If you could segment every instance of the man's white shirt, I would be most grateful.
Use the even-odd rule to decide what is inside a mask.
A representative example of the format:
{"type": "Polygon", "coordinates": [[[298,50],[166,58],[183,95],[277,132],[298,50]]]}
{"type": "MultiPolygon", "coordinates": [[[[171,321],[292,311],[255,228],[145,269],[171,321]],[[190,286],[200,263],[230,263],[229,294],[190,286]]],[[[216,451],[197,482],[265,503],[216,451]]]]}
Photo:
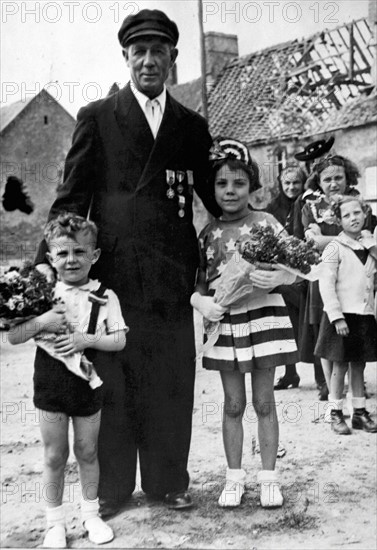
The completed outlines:
{"type": "Polygon", "coordinates": [[[131,79],[130,83],[131,89],[143,112],[146,118],[149,125],[154,138],[156,138],[162,119],[165,110],[166,102],[166,88],[164,84],[163,90],[160,95],[155,98],[151,100],[137,89],[133,81],[131,79]]]}

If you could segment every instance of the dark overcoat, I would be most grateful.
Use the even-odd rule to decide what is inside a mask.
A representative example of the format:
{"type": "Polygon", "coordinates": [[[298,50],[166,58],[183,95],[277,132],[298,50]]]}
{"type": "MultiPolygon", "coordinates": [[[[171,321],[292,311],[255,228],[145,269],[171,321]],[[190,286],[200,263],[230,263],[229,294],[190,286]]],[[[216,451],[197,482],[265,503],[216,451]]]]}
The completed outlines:
{"type": "Polygon", "coordinates": [[[90,273],[118,294],[125,319],[130,328],[125,351],[114,354],[97,354],[98,369],[105,383],[105,403],[103,407],[99,446],[101,476],[100,495],[107,500],[123,500],[134,490],[136,455],[139,451],[143,491],[157,495],[186,488],[188,484],[187,463],[190,441],[195,367],[194,360],[195,353],[192,314],[189,299],[194,288],[198,257],[196,233],[192,223],[193,188],[213,214],[219,214],[207,185],[208,156],[211,140],[205,120],[199,115],[181,105],[167,93],[166,107],[156,141],[152,135],[148,123],[128,84],[124,89],[102,100],[92,103],[80,110],[71,148],[67,156],[63,183],[51,210],[50,218],[65,210],[91,217],[99,227],[98,246],[102,249],[101,257],[90,273]],[[175,171],[174,198],[168,199],[167,170],[175,171]],[[178,183],[184,187],[178,192],[178,183]]]}

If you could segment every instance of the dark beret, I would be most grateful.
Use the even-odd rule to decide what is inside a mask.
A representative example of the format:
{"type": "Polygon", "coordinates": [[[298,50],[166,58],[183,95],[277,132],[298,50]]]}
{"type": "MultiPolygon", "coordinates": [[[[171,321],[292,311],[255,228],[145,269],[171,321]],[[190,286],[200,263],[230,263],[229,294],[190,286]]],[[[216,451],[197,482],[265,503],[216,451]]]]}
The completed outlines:
{"type": "Polygon", "coordinates": [[[169,19],[165,13],[159,10],[152,10],[144,9],[134,15],[130,15],[125,18],[118,33],[118,37],[120,44],[124,47],[135,39],[145,36],[157,36],[162,37],[170,41],[175,47],[179,37],[179,32],[177,26],[173,21],[169,19]]]}
{"type": "Polygon", "coordinates": [[[332,135],[327,141],[323,140],[316,141],[311,143],[302,151],[294,155],[295,159],[299,161],[303,161],[314,160],[320,157],[329,151],[334,143],[335,139],[332,135]]]}

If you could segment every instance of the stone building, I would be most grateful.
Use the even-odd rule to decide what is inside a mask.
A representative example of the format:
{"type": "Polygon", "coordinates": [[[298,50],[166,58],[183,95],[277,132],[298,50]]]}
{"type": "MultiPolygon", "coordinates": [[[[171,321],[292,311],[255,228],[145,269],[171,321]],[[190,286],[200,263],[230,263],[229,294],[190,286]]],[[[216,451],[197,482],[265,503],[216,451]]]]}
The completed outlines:
{"type": "MultiPolygon", "coordinates": [[[[275,45],[238,58],[237,36],[218,33],[206,33],[208,108],[209,125],[212,135],[238,138],[247,144],[253,157],[260,165],[263,188],[254,199],[256,208],[264,207],[276,192],[276,179],[283,166],[310,142],[335,136],[335,144],[332,151],[349,157],[357,164],[361,173],[359,188],[376,212],[377,206],[376,170],[377,106],[376,83],[376,3],[371,1],[369,17],[329,30],[324,30],[311,36],[275,45]]],[[[187,83],[171,86],[170,91],[174,97],[189,107],[201,112],[201,78],[187,83]]]]}
{"type": "Polygon", "coordinates": [[[45,89],[27,101],[20,101],[1,108],[0,146],[1,158],[0,196],[3,197],[7,180],[12,176],[21,181],[34,206],[32,213],[28,214],[19,210],[5,211],[3,201],[1,205],[1,263],[5,263],[14,258],[32,258],[35,250],[40,240],[49,209],[56,195],[57,188],[62,179],[65,158],[70,146],[75,120],[45,89]]]}
{"type": "Polygon", "coordinates": [[[330,30],[326,30],[309,37],[276,45],[234,60],[226,65],[220,74],[209,96],[209,122],[212,135],[232,136],[245,142],[261,168],[264,188],[257,199],[256,206],[263,207],[273,194],[277,176],[287,162],[310,142],[334,136],[336,141],[331,151],[350,157],[359,167],[361,174],[359,189],[376,210],[377,204],[377,191],[374,176],[376,172],[377,98],[373,72],[375,61],[375,47],[370,22],[365,18],[330,30]]]}

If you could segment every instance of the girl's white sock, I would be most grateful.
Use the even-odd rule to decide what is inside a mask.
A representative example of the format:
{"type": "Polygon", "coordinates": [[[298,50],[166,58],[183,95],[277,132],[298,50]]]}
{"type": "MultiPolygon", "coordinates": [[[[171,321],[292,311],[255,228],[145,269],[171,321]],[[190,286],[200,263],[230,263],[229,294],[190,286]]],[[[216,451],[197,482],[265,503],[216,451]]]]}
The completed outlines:
{"type": "Polygon", "coordinates": [[[352,403],[353,409],[362,409],[366,407],[366,398],[364,397],[352,397],[352,403]]]}
{"type": "Polygon", "coordinates": [[[343,399],[336,399],[329,395],[328,398],[329,403],[331,403],[333,404],[332,409],[335,410],[343,410],[343,399]]]}

